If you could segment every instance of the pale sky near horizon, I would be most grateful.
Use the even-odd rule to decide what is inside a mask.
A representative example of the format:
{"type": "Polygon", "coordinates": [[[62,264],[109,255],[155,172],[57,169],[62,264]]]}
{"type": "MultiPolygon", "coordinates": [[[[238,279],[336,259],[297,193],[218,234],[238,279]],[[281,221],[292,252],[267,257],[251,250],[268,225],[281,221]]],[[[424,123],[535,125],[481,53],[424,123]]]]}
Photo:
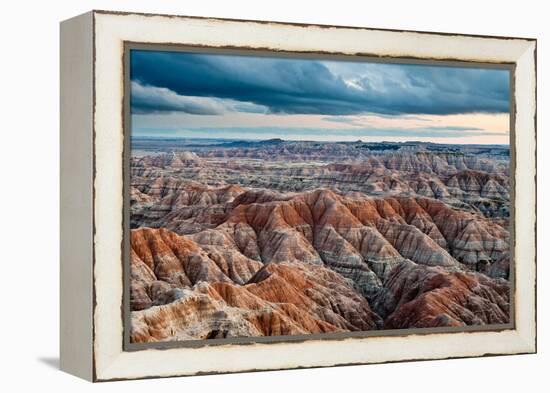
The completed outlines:
{"type": "Polygon", "coordinates": [[[131,54],[131,92],[132,136],[143,136],[204,138],[314,140],[335,141],[406,141],[415,140],[442,143],[509,144],[509,70],[320,60],[133,50],[131,54]]]}

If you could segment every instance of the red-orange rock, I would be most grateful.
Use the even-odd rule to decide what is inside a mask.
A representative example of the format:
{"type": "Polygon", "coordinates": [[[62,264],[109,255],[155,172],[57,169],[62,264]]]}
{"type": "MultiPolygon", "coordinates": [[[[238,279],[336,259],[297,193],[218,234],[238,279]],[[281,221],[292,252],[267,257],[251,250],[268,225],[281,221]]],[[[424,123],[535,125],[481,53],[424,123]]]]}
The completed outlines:
{"type": "Polygon", "coordinates": [[[445,326],[459,326],[493,324],[503,324],[509,322],[509,303],[510,289],[507,280],[493,279],[478,273],[450,272],[438,267],[429,267],[418,265],[409,262],[401,264],[393,270],[389,277],[384,290],[377,300],[377,308],[382,315],[387,314],[384,324],[384,329],[419,328],[445,326]]]}
{"type": "Polygon", "coordinates": [[[271,191],[200,187],[190,183],[185,189],[184,209],[201,208],[187,217],[210,224],[184,236],[166,229],[141,228],[132,230],[132,285],[131,290],[132,322],[132,340],[137,342],[222,337],[297,334],[399,328],[503,323],[509,320],[507,275],[509,270],[508,232],[496,221],[475,213],[454,209],[436,199],[416,197],[371,198],[361,193],[340,194],[330,190],[320,189],[302,193],[276,193],[271,191]]]}
{"type": "Polygon", "coordinates": [[[382,325],[382,321],[370,308],[367,301],[353,289],[352,284],[336,273],[322,266],[296,263],[267,264],[244,286],[226,282],[205,283],[200,281],[191,288],[177,289],[171,303],[132,312],[132,342],[138,342],[271,335],[287,335],[375,329],[382,325]]]}

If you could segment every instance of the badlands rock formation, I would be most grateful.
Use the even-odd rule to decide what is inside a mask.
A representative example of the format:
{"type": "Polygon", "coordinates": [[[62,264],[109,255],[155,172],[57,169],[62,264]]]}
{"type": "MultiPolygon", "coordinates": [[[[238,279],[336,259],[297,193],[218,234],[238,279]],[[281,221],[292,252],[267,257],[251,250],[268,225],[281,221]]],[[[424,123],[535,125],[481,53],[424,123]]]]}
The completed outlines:
{"type": "Polygon", "coordinates": [[[502,279],[491,279],[482,274],[461,271],[451,272],[440,267],[424,267],[407,261],[392,270],[383,292],[375,299],[377,311],[385,318],[384,328],[389,329],[434,327],[445,326],[455,326],[493,324],[501,324],[509,322],[509,286],[507,281],[502,279]]]}
{"type": "Polygon", "coordinates": [[[350,146],[326,143],[316,148],[307,144],[273,141],[253,147],[211,148],[133,157],[131,187],[131,341],[136,342],[300,334],[493,324],[509,322],[510,295],[510,236],[508,230],[509,185],[506,161],[484,154],[468,154],[448,148],[443,152],[403,151],[385,147],[383,152],[363,150],[349,162],[314,161],[324,154],[331,157],[350,157],[350,146]]]}
{"type": "MultiPolygon", "coordinates": [[[[397,198],[375,199],[359,195],[340,196],[329,190],[319,190],[312,192],[292,195],[245,191],[224,207],[225,216],[212,218],[208,222],[223,221],[214,228],[205,229],[191,235],[179,235],[167,229],[140,228],[132,231],[132,283],[133,337],[136,342],[174,339],[311,333],[395,328],[503,323],[508,317],[508,282],[497,277],[507,275],[509,267],[501,264],[507,257],[507,232],[493,221],[468,213],[453,210],[439,201],[423,198],[397,198]]],[[[211,190],[205,190],[205,200],[211,201],[211,190]]]]}

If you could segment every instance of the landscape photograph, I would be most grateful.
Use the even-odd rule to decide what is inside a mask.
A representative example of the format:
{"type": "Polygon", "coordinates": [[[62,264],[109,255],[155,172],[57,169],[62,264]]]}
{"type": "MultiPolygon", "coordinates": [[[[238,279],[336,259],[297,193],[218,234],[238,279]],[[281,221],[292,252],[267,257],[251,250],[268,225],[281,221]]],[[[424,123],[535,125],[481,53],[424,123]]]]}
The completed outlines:
{"type": "Polygon", "coordinates": [[[128,331],[130,343],[147,343],[275,336],[294,336],[381,331],[388,333],[502,328],[509,325],[513,308],[513,286],[511,178],[510,69],[468,64],[381,62],[359,57],[317,58],[247,54],[133,49],[129,51],[128,207],[129,211],[128,331]]]}

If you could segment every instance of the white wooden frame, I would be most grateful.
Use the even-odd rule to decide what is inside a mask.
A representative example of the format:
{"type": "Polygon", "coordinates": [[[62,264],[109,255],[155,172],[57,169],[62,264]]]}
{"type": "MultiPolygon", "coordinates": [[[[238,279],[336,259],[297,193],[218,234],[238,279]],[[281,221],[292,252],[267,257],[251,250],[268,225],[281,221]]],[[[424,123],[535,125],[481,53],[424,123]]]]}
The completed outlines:
{"type": "Polygon", "coordinates": [[[536,236],[536,40],[530,39],[488,37],[337,27],[105,12],[94,11],[63,22],[61,28],[61,369],[92,381],[307,367],[504,354],[531,353],[536,352],[536,236]],[[268,50],[444,60],[515,64],[515,178],[516,184],[515,203],[515,327],[509,330],[326,340],[313,340],[300,343],[277,343],[190,348],[152,349],[124,351],[122,306],[123,286],[122,240],[123,236],[123,55],[125,42],[221,47],[254,48],[268,50]]]}

